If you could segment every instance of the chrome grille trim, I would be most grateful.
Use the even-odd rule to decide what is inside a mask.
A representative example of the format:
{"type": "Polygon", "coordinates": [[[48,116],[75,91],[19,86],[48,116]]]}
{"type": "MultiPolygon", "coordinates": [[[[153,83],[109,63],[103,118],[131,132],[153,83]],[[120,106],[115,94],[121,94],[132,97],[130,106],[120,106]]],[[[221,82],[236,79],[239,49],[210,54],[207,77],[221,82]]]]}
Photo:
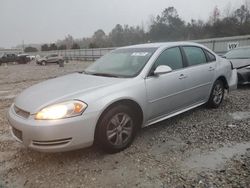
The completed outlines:
{"type": "Polygon", "coordinates": [[[33,145],[38,146],[58,146],[67,144],[73,139],[71,138],[64,138],[66,139],[61,139],[53,140],[43,141],[33,140],[32,143],[33,145]]]}

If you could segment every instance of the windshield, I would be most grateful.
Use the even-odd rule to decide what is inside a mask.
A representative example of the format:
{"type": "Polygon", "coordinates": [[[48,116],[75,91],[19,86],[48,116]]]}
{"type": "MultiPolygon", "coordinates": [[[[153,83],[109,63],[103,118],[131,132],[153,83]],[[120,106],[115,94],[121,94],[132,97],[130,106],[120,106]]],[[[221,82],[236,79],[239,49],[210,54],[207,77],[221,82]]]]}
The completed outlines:
{"type": "Polygon", "coordinates": [[[86,69],[85,72],[87,74],[93,74],[103,76],[125,77],[133,77],[139,74],[154,52],[155,52],[156,48],[128,48],[124,49],[119,49],[112,52],[102,57],[93,64],[86,69]]]}
{"type": "Polygon", "coordinates": [[[239,49],[235,49],[231,51],[229,51],[229,52],[225,54],[225,57],[229,59],[249,59],[250,57],[250,48],[237,48],[239,49]]]}

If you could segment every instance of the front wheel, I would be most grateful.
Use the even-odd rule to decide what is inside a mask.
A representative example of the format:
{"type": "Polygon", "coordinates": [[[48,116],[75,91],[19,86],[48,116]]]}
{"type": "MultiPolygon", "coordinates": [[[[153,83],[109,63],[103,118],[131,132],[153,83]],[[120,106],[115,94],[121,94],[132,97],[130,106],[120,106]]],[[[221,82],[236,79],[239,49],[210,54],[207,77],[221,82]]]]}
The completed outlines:
{"type": "Polygon", "coordinates": [[[42,61],[41,64],[42,66],[46,66],[47,62],[46,64],[46,61],[42,61]]]}
{"type": "Polygon", "coordinates": [[[222,102],[224,97],[224,93],[225,89],[224,84],[221,80],[216,80],[214,84],[211,92],[210,97],[207,103],[208,107],[214,108],[218,108],[222,102]]]}
{"type": "Polygon", "coordinates": [[[130,108],[124,105],[120,105],[112,108],[105,113],[101,118],[97,126],[95,138],[95,140],[98,146],[106,152],[111,153],[115,153],[121,151],[130,146],[135,136],[137,124],[136,116],[135,115],[130,108]]]}

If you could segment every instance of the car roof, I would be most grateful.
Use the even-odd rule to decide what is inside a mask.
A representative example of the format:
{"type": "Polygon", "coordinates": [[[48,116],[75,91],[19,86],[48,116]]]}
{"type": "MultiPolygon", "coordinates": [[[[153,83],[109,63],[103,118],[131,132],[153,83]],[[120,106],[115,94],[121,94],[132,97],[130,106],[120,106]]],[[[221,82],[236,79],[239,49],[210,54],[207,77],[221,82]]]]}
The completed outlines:
{"type": "Polygon", "coordinates": [[[18,54],[18,56],[28,56],[28,54],[18,54]]]}
{"type": "Polygon", "coordinates": [[[153,48],[168,47],[176,46],[185,45],[198,46],[203,47],[203,46],[197,43],[191,42],[185,42],[181,41],[183,42],[169,42],[155,43],[151,43],[141,44],[129,46],[119,48],[119,49],[132,48],[153,48]]]}
{"type": "Polygon", "coordinates": [[[53,53],[50,54],[48,54],[45,56],[57,55],[59,54],[53,53]]]}
{"type": "Polygon", "coordinates": [[[12,53],[8,52],[4,54],[8,55],[16,55],[16,53],[12,53]]]}

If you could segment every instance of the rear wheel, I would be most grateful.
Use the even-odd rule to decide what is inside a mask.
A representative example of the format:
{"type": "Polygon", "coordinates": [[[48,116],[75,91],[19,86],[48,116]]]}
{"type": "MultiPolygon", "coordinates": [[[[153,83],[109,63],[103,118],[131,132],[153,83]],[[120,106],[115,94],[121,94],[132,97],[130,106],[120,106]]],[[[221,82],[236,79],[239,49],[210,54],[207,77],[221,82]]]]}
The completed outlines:
{"type": "Polygon", "coordinates": [[[109,153],[115,153],[121,151],[130,146],[135,136],[138,121],[135,115],[129,107],[124,105],[120,105],[112,108],[105,113],[101,118],[97,126],[95,138],[95,140],[98,146],[105,151],[109,153]]]}
{"type": "Polygon", "coordinates": [[[208,107],[214,108],[218,108],[222,102],[224,97],[224,89],[225,91],[224,83],[220,80],[216,80],[213,86],[210,96],[208,103],[207,102],[208,107]]]}
{"type": "Polygon", "coordinates": [[[46,61],[42,61],[41,64],[42,66],[46,66],[46,61]]]}

